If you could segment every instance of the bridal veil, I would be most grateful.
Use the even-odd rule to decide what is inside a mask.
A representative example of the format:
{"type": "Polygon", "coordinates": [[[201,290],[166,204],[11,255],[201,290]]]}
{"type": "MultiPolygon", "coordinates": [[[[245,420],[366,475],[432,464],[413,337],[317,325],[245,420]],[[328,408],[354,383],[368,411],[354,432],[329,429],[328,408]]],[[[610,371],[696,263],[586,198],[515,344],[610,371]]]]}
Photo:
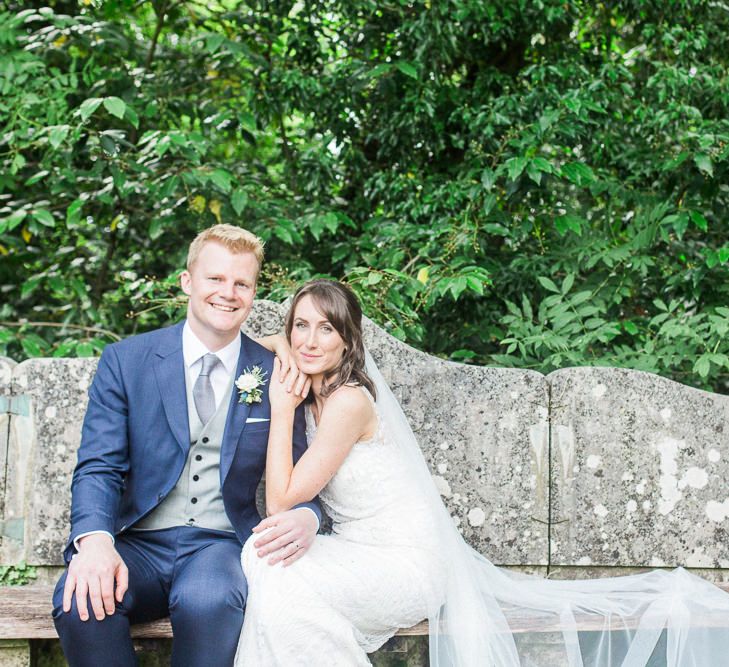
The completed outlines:
{"type": "Polygon", "coordinates": [[[430,627],[430,663],[437,667],[643,667],[650,665],[673,667],[704,667],[729,663],[729,595],[710,583],[679,568],[672,571],[655,570],[643,574],[592,580],[562,581],[528,577],[496,567],[463,540],[440,497],[419,446],[398,401],[389,388],[368,352],[365,369],[377,388],[376,406],[380,419],[409,462],[402,474],[417,488],[432,517],[432,528],[438,541],[443,563],[442,580],[432,587],[428,618],[430,627]],[[534,639],[542,640],[549,634],[549,651],[533,651],[534,639]]]}

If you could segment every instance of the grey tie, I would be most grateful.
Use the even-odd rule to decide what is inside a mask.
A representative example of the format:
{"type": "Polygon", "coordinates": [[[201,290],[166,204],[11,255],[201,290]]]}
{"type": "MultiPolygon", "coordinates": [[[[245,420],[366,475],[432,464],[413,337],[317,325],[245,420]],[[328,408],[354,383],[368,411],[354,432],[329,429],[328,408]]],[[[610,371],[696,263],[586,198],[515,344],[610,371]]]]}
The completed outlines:
{"type": "Polygon", "coordinates": [[[210,373],[220,361],[218,357],[211,353],[206,353],[202,359],[202,369],[197,379],[193,388],[193,397],[198,415],[203,425],[207,423],[212,417],[215,412],[215,398],[211,382],[209,377],[210,373]]]}

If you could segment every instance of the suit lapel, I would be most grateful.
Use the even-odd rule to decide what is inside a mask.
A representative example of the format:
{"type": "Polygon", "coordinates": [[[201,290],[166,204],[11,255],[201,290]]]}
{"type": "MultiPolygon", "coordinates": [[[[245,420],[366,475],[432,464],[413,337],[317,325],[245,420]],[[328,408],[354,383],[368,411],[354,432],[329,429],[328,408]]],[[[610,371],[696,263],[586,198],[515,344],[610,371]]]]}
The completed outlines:
{"type": "Polygon", "coordinates": [[[184,361],[182,349],[182,330],[184,322],[165,330],[167,335],[163,336],[159,345],[156,350],[157,358],[154,363],[154,371],[164,410],[170,429],[186,456],[190,439],[184,361]]]}
{"type": "MultiPolygon", "coordinates": [[[[239,403],[239,392],[234,384],[232,391],[221,448],[220,473],[221,487],[226,478],[236,451],[238,441],[244,428],[251,408],[249,404],[239,403]]],[[[260,352],[248,337],[241,333],[241,347],[236,371],[233,382],[243,373],[244,369],[263,364],[260,352]]]]}

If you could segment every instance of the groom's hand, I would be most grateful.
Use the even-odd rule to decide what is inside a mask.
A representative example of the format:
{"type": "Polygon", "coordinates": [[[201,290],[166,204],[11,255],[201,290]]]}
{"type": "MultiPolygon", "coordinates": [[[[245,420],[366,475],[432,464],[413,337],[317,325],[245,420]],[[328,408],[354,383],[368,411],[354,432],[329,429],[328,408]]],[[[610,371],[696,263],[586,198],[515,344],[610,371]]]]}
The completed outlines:
{"type": "Polygon", "coordinates": [[[116,550],[109,535],[100,533],[84,536],[79,542],[79,549],[69,564],[64,590],[63,607],[64,612],[70,611],[72,599],[75,594],[78,613],[81,620],[85,622],[89,618],[87,595],[90,599],[95,618],[99,621],[115,612],[115,602],[121,602],[128,587],[128,570],[120,555],[116,550]]]}
{"type": "Polygon", "coordinates": [[[269,516],[252,529],[255,534],[270,528],[261,537],[254,542],[258,557],[270,556],[268,562],[271,566],[283,560],[284,567],[290,565],[301,557],[306,552],[313,542],[318,529],[318,521],[314,512],[306,508],[298,508],[269,516]]]}

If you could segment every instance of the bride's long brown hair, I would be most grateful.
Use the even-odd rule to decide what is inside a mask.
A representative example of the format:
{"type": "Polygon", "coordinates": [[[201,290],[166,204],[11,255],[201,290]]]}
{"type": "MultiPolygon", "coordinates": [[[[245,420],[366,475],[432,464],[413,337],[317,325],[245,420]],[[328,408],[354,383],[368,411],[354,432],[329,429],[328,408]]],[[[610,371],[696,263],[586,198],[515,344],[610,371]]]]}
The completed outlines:
{"type": "Polygon", "coordinates": [[[285,323],[286,336],[290,344],[296,308],[301,299],[308,295],[312,298],[316,307],[327,319],[344,341],[345,350],[338,366],[324,374],[322,390],[322,395],[326,397],[342,385],[351,384],[364,386],[376,399],[376,392],[374,384],[365,371],[365,354],[362,336],[362,312],[360,304],[351,289],[339,282],[321,279],[317,279],[304,284],[294,295],[285,323]]]}

